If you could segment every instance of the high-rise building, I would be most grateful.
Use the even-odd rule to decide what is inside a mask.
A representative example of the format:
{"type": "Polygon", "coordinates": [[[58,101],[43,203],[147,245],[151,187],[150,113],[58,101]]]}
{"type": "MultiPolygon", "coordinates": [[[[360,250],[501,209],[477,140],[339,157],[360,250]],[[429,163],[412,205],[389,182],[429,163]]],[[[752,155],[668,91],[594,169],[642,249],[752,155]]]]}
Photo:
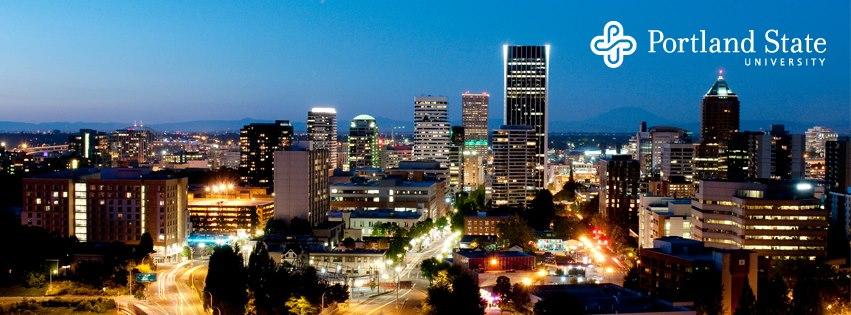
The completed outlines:
{"type": "Polygon", "coordinates": [[[718,78],[703,98],[701,106],[701,140],[696,150],[695,165],[696,177],[702,179],[723,179],[726,175],[726,151],[727,145],[734,133],[739,132],[740,116],[740,102],[738,96],[729,87],[721,72],[718,78]]]}
{"type": "Polygon", "coordinates": [[[441,163],[441,166],[448,168],[449,164],[450,128],[447,111],[447,98],[443,96],[419,96],[414,98],[414,134],[413,157],[416,160],[433,160],[441,163]]]}
{"type": "Polygon", "coordinates": [[[773,125],[770,132],[735,132],[728,142],[725,151],[726,179],[739,181],[747,179],[800,179],[804,177],[804,161],[803,157],[804,145],[803,135],[794,135],[787,132],[782,125],[773,125]]]}
{"type": "Polygon", "coordinates": [[[362,114],[354,117],[350,125],[348,140],[348,158],[349,168],[353,170],[360,167],[378,167],[380,163],[379,141],[379,129],[375,119],[369,115],[362,114]]]}
{"type": "Polygon", "coordinates": [[[271,188],[274,175],[273,168],[274,167],[273,156],[274,152],[288,150],[292,147],[293,127],[288,120],[278,120],[273,123],[254,123],[244,126],[240,131],[240,165],[239,169],[240,179],[244,184],[271,188]]]}
{"type": "Polygon", "coordinates": [[[847,137],[840,137],[834,141],[827,141],[825,147],[825,181],[827,190],[833,192],[846,193],[851,185],[851,149],[851,140],[847,137]]]}
{"type": "Polygon", "coordinates": [[[449,188],[455,193],[463,191],[464,177],[463,153],[465,149],[464,143],[465,131],[464,127],[458,126],[452,126],[451,130],[449,152],[449,163],[448,167],[449,175],[449,188]]]}
{"type": "Polygon", "coordinates": [[[814,189],[811,182],[764,180],[759,182],[711,181],[700,181],[698,191],[692,201],[692,238],[705,242],[707,246],[736,249],[741,248],[752,250],[765,257],[776,259],[813,259],[824,256],[828,224],[826,211],[820,208],[820,200],[814,196],[814,189]]]}
{"type": "Polygon", "coordinates": [[[535,143],[536,161],[533,173],[534,182],[529,183],[535,190],[544,189],[547,182],[546,173],[548,138],[548,79],[550,55],[550,45],[536,46],[519,46],[503,45],[504,67],[504,124],[515,126],[529,126],[535,130],[535,143]]]}
{"type": "Polygon", "coordinates": [[[99,167],[106,167],[111,165],[110,149],[109,134],[90,129],[80,129],[79,133],[69,136],[69,150],[76,152],[77,155],[87,160],[88,165],[99,167]]]}
{"type": "Polygon", "coordinates": [[[146,168],[96,169],[92,167],[49,173],[23,179],[23,205],[21,215],[21,225],[40,227],[61,236],[74,236],[82,242],[121,242],[129,244],[138,244],[143,234],[148,233],[152,237],[157,257],[176,256],[181,253],[189,233],[189,216],[187,208],[187,195],[188,179],[168,172],[154,172],[146,168]]]}
{"type": "Polygon", "coordinates": [[[820,179],[824,179],[825,175],[825,143],[828,141],[834,141],[838,139],[838,134],[830,129],[820,126],[816,126],[809,129],[805,132],[805,142],[806,140],[805,154],[806,178],[820,179]]]}
{"type": "Polygon", "coordinates": [[[110,138],[110,153],[112,157],[112,165],[122,167],[139,166],[149,162],[152,152],[153,133],[148,129],[141,126],[134,126],[123,129],[114,131],[110,138]]]}
{"type": "Polygon", "coordinates": [[[487,154],[488,140],[488,120],[489,94],[485,92],[477,93],[466,92],[462,94],[462,126],[465,132],[464,134],[465,150],[471,151],[470,155],[474,154],[483,156],[487,154]]]}
{"type": "Polygon", "coordinates": [[[599,204],[599,211],[603,218],[613,224],[638,232],[638,221],[640,169],[639,162],[628,155],[614,155],[608,158],[600,159],[597,164],[597,173],[600,179],[599,204]]]}
{"type": "Polygon", "coordinates": [[[693,180],[694,171],[692,166],[694,155],[694,145],[690,143],[672,143],[668,144],[663,144],[661,150],[661,170],[660,175],[663,180],[667,180],[669,181],[676,177],[682,177],[685,181],[690,182],[693,180]]]}
{"type": "Polygon", "coordinates": [[[537,136],[534,128],[525,125],[515,126],[505,125],[493,132],[492,146],[493,154],[493,177],[491,183],[491,199],[495,206],[513,206],[525,207],[534,197],[539,188],[535,170],[538,161],[537,156],[537,136]]]}
{"type": "Polygon", "coordinates": [[[324,221],[327,213],[330,209],[329,182],[327,173],[329,161],[329,153],[327,149],[315,149],[311,150],[289,151],[279,151],[274,153],[274,190],[275,206],[274,217],[289,220],[296,217],[308,220],[313,227],[324,221]]]}
{"type": "Polygon", "coordinates": [[[329,151],[329,167],[331,171],[339,167],[338,163],[338,145],[337,136],[338,134],[336,110],[333,108],[315,107],[308,112],[307,123],[307,128],[308,138],[310,142],[310,149],[325,149],[329,151]]]}

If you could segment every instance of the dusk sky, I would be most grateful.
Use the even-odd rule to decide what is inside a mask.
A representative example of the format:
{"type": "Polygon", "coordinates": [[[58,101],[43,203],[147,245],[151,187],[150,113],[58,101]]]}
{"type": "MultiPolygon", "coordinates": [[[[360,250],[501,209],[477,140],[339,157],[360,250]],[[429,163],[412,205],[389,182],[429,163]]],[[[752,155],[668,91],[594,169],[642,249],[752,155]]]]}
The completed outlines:
{"type": "Polygon", "coordinates": [[[425,94],[449,96],[451,121],[459,118],[460,94],[466,90],[491,92],[491,118],[502,119],[502,44],[551,44],[550,120],[570,121],[583,119],[619,107],[636,106],[673,121],[698,121],[700,98],[712,84],[718,67],[726,69],[729,84],[742,101],[742,118],[801,121],[847,121],[850,115],[849,1],[825,1],[823,5],[805,1],[715,1],[708,4],[674,0],[647,6],[646,1],[597,1],[580,6],[564,1],[485,2],[461,1],[323,1],[43,1],[0,2],[0,121],[123,121],[168,122],[189,120],[250,118],[305,120],[306,110],[315,105],[335,106],[344,122],[360,112],[400,120],[412,120],[413,96],[425,94]],[[769,27],[796,37],[824,37],[828,41],[824,67],[745,68],[742,55],[648,54],[648,29],[661,29],[669,36],[688,36],[703,29],[716,36],[744,36],[749,28],[755,30],[758,41],[769,27]],[[638,50],[617,69],[610,69],[588,49],[591,37],[601,34],[604,23],[617,19],[638,42],[638,50]]]}

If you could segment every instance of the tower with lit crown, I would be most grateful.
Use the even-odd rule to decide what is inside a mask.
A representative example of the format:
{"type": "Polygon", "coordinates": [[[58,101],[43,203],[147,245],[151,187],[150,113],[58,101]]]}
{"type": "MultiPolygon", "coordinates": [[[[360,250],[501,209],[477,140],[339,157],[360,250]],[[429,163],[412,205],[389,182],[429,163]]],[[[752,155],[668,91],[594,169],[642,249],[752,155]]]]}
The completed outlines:
{"type": "Polygon", "coordinates": [[[740,119],[740,102],[738,96],[730,88],[723,75],[723,71],[719,71],[717,79],[704,96],[701,105],[701,140],[695,152],[695,176],[700,179],[724,179],[726,175],[725,151],[729,142],[735,133],[739,131],[740,119]]]}

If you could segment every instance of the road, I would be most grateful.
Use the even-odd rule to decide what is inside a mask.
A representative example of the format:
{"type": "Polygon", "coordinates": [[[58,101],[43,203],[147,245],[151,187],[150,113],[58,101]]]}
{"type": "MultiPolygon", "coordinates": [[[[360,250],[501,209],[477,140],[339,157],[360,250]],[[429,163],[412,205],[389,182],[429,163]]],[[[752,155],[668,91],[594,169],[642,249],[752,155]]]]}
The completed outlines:
{"type": "MultiPolygon", "coordinates": [[[[397,292],[393,291],[383,293],[379,295],[374,295],[365,299],[353,299],[339,310],[337,314],[375,315],[382,314],[411,314],[420,312],[422,303],[425,299],[428,286],[428,281],[420,276],[419,263],[425,259],[439,256],[443,258],[454,248],[459,238],[458,234],[447,232],[441,234],[421,250],[413,249],[407,253],[403,262],[399,265],[398,277],[400,281],[412,281],[413,285],[410,289],[402,289],[397,292]],[[397,307],[397,293],[399,302],[397,307]]],[[[390,267],[388,271],[388,276],[381,282],[395,282],[396,274],[395,267],[390,267]]]]}
{"type": "Polygon", "coordinates": [[[148,285],[146,292],[146,300],[136,300],[128,301],[129,306],[136,307],[150,315],[180,315],[209,314],[204,309],[200,293],[202,287],[198,287],[199,283],[203,286],[203,281],[206,271],[206,262],[196,261],[186,261],[175,264],[159,264],[157,272],[158,276],[157,282],[148,285]]]}

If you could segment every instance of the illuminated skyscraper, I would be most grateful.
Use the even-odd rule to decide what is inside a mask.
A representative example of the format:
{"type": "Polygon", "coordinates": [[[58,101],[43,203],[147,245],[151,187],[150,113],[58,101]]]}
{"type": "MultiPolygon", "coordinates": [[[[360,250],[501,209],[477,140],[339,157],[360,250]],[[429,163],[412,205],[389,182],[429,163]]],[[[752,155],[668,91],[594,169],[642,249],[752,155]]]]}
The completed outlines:
{"type": "Polygon", "coordinates": [[[240,165],[239,169],[240,179],[244,184],[272,188],[274,174],[273,169],[274,165],[273,160],[273,155],[275,151],[285,151],[290,149],[292,145],[293,127],[288,120],[278,120],[273,123],[254,123],[244,126],[240,131],[240,165]]]}
{"type": "Polygon", "coordinates": [[[310,149],[325,149],[329,151],[329,168],[332,170],[339,167],[337,164],[338,147],[337,136],[338,133],[336,111],[334,108],[329,108],[315,107],[308,112],[307,127],[308,138],[310,142],[310,149]]]}
{"type": "Polygon", "coordinates": [[[447,98],[443,96],[417,96],[414,101],[414,135],[413,158],[416,160],[432,160],[440,163],[442,168],[449,168],[449,160],[450,126],[448,121],[447,106],[447,98]]]}
{"type": "Polygon", "coordinates": [[[114,131],[110,138],[110,151],[113,166],[123,167],[138,166],[148,163],[152,153],[152,149],[151,144],[154,140],[153,133],[148,129],[143,126],[133,126],[123,129],[114,131]]]}
{"type": "Polygon", "coordinates": [[[535,153],[534,182],[529,184],[538,189],[543,189],[546,182],[545,173],[547,161],[546,154],[548,145],[547,141],[548,133],[547,119],[548,99],[548,83],[549,55],[550,49],[549,45],[539,46],[517,46],[503,45],[504,65],[504,86],[505,104],[504,117],[505,125],[526,126],[532,127],[535,132],[535,153]]]}
{"type": "Polygon", "coordinates": [[[504,126],[494,131],[492,147],[494,157],[493,168],[494,166],[493,178],[491,182],[492,200],[495,206],[510,206],[525,207],[534,197],[538,189],[537,185],[539,180],[535,171],[537,147],[535,131],[531,126],[504,126]]]}
{"type": "Polygon", "coordinates": [[[464,129],[464,134],[465,150],[472,151],[479,155],[483,155],[487,154],[488,138],[488,118],[489,96],[487,92],[477,93],[466,92],[462,94],[462,126],[464,129]]]}
{"type": "Polygon", "coordinates": [[[350,125],[348,140],[349,154],[349,168],[353,170],[359,167],[378,167],[380,163],[380,154],[378,142],[379,138],[379,130],[374,117],[362,114],[355,117],[352,121],[350,125]]]}
{"type": "Polygon", "coordinates": [[[723,76],[720,72],[716,81],[703,98],[701,109],[701,141],[696,150],[695,167],[696,177],[702,179],[725,179],[726,172],[725,153],[728,143],[735,133],[739,131],[740,117],[740,103],[738,97],[729,87],[723,76]]]}

